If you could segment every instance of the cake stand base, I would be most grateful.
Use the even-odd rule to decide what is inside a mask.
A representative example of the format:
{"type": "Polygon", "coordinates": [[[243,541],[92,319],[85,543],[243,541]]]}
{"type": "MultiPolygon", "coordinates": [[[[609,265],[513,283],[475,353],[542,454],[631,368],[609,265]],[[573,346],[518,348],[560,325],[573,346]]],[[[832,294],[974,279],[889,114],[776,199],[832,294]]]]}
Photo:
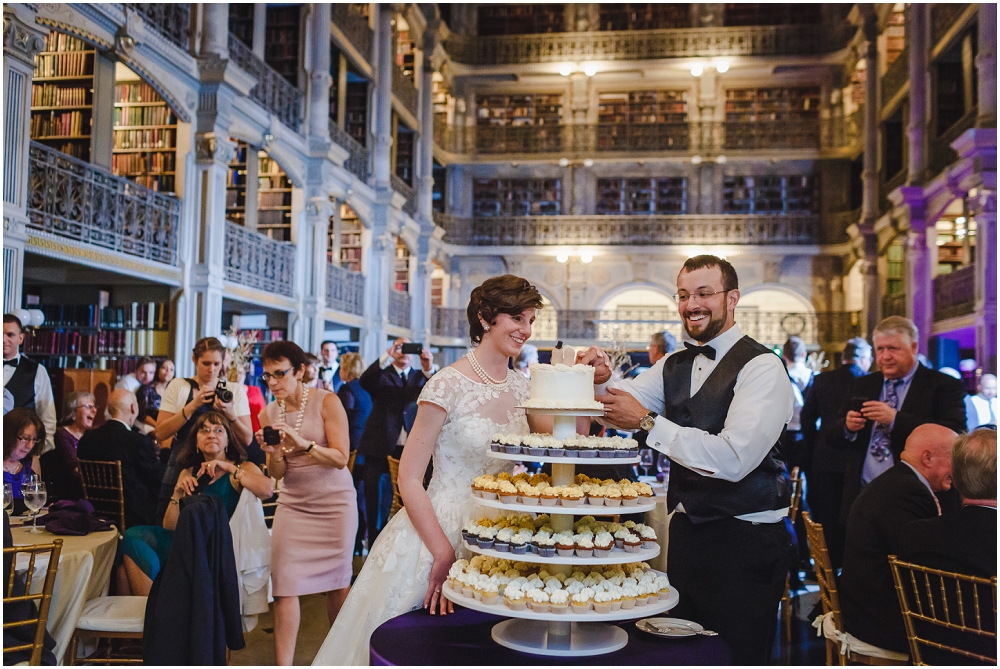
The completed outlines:
{"type": "Polygon", "coordinates": [[[550,622],[522,619],[511,619],[492,627],[492,637],[494,641],[503,646],[522,652],[537,655],[574,657],[604,654],[619,650],[628,644],[628,634],[618,626],[602,623],[550,622]]]}

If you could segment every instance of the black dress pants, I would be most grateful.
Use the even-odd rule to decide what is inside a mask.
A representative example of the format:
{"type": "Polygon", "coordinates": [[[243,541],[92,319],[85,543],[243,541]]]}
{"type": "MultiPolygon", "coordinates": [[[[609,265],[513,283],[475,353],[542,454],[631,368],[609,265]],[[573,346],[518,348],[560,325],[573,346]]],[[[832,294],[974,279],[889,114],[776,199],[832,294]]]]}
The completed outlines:
{"type": "Polygon", "coordinates": [[[670,522],[669,535],[668,578],[680,595],[679,605],[670,612],[671,616],[693,620],[720,634],[730,647],[734,665],[769,665],[777,626],[777,611],[783,593],[791,540],[784,523],[752,523],[732,518],[694,524],[686,513],[675,513],[670,522]]]}

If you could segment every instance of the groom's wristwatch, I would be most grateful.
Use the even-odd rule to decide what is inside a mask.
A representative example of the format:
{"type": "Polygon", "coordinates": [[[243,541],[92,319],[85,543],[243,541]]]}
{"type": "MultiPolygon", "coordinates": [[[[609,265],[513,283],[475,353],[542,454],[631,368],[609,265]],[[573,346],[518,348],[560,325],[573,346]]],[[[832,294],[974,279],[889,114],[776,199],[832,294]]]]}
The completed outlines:
{"type": "Polygon", "coordinates": [[[654,428],[655,424],[655,419],[658,415],[655,411],[650,411],[639,420],[639,427],[644,431],[648,432],[654,428]]]}

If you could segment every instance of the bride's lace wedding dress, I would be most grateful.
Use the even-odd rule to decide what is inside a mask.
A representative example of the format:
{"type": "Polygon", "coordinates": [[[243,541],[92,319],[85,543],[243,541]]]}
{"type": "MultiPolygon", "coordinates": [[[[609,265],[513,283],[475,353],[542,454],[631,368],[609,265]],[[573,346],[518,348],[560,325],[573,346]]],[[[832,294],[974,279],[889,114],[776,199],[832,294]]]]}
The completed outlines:
{"type": "MultiPolygon", "coordinates": [[[[487,385],[473,381],[450,366],[428,380],[417,402],[437,404],[448,413],[433,453],[433,474],[427,492],[442,529],[457,551],[461,543],[461,528],[474,510],[470,502],[470,486],[473,479],[485,473],[497,473],[503,469],[505,461],[487,457],[491,435],[497,432],[523,434],[529,432],[524,410],[515,408],[529,398],[529,380],[514,371],[508,371],[509,389],[502,393],[487,385]]],[[[419,537],[404,508],[389,521],[377,539],[335,623],[314,660],[313,665],[366,665],[369,661],[369,639],[374,630],[387,620],[422,606],[427,590],[433,558],[419,537]]]]}

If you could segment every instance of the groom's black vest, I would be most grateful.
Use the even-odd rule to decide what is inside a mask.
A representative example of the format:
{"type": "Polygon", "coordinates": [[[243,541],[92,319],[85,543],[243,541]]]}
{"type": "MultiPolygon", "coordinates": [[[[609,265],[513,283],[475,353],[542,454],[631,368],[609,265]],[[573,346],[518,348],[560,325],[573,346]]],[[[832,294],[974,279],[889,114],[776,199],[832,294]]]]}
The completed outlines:
{"type": "MultiPolygon", "coordinates": [[[[680,503],[694,524],[757,512],[787,508],[790,502],[790,483],[783,466],[774,458],[776,448],[772,448],[755,469],[737,482],[701,475],[672,460],[668,490],[668,506],[671,511],[680,503]]],[[[738,375],[744,366],[759,355],[774,354],[771,350],[745,335],[722,358],[694,396],[690,395],[691,374],[695,352],[683,350],[667,358],[663,370],[665,407],[663,416],[682,427],[693,427],[715,435],[722,432],[734,394],[734,390],[738,375]]]]}

